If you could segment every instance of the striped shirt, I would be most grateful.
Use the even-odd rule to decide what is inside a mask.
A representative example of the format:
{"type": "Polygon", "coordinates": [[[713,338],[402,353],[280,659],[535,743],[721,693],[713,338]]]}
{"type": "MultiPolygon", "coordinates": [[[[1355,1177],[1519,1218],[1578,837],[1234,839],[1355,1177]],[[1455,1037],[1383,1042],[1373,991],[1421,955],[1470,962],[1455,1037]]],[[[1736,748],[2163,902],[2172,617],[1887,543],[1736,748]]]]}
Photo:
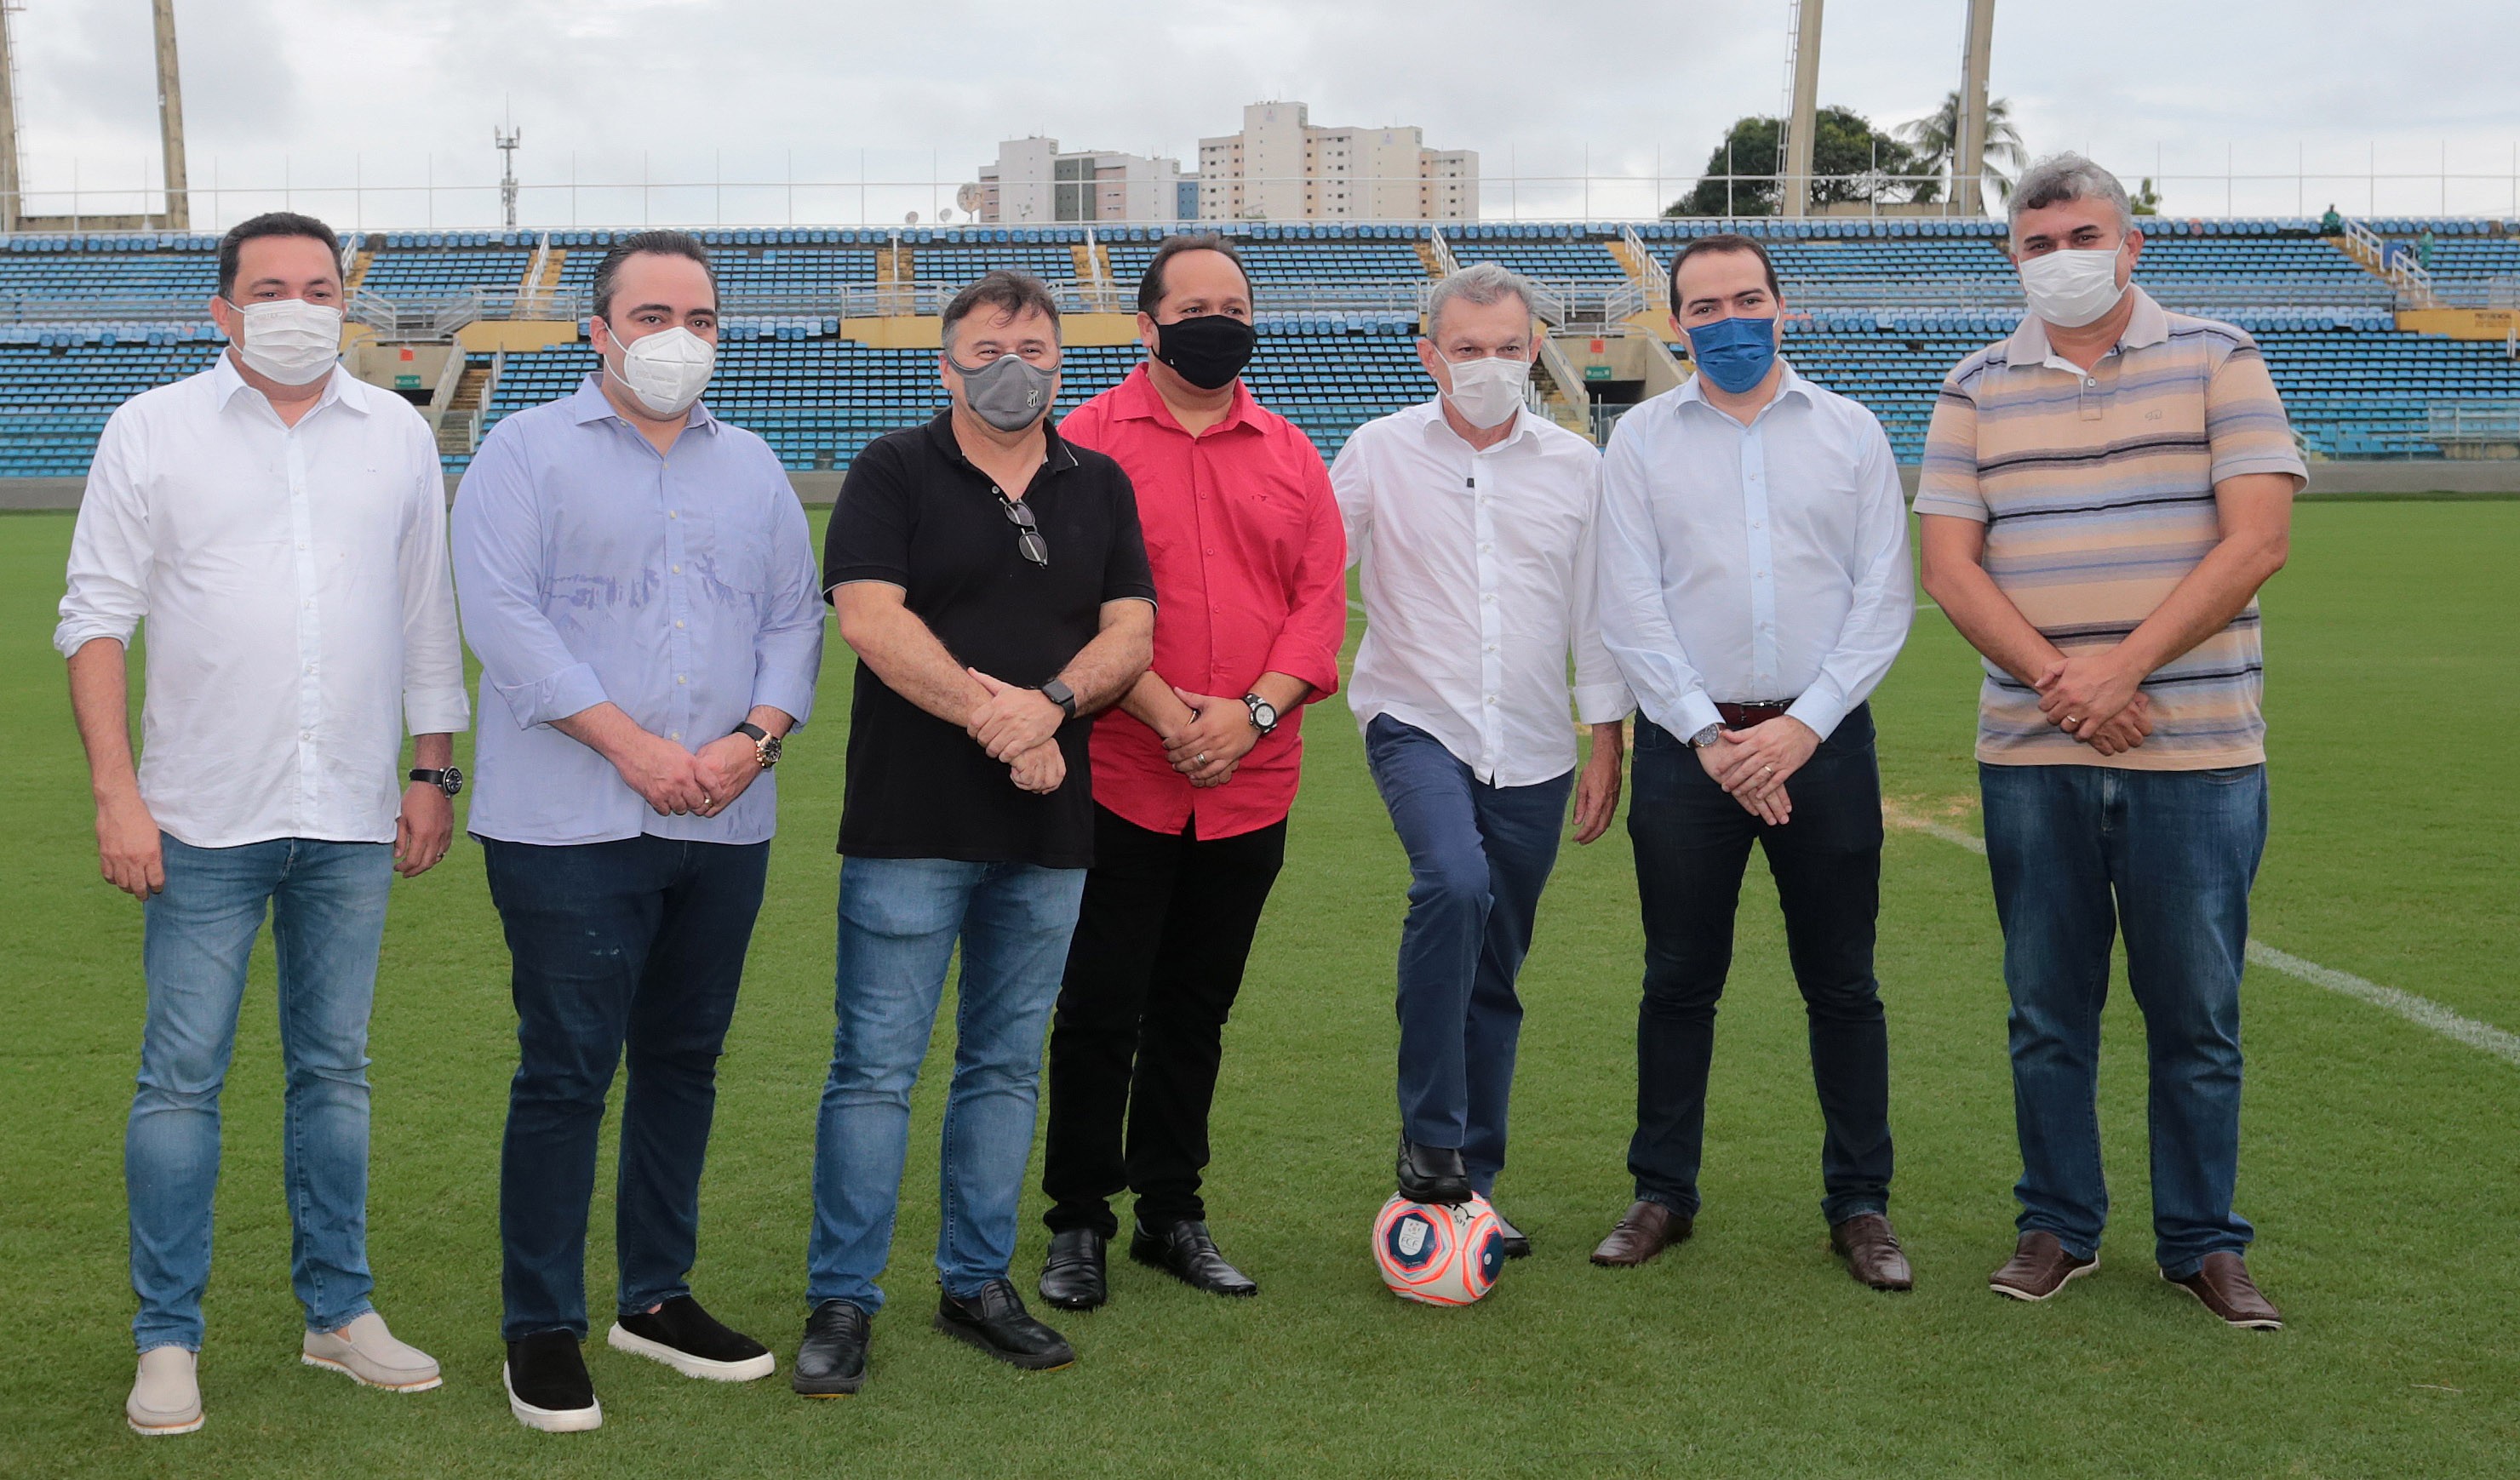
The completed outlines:
{"type": "MultiPolygon", "coordinates": [[[[2043,321],[2026,315],[2013,336],[1963,360],[1942,385],[1927,438],[1915,513],[1974,519],[1987,525],[1983,563],[1999,588],[2052,644],[2068,654],[2108,649],[2144,621],[2221,539],[2215,484],[2250,472],[2306,477],[2281,403],[2254,339],[2233,326],[2166,312],[2138,287],[2136,309],[2117,346],[2087,373],[2051,351],[2043,321]]],[[[2256,764],[2265,760],[2259,607],[2254,600],[2228,626],[2144,680],[2154,731],[2140,747],[2109,758],[2063,734],[2041,715],[2036,691],[1986,661],[1976,757],[1991,764],[2085,764],[2147,770],[2192,770],[2256,764]]]]}

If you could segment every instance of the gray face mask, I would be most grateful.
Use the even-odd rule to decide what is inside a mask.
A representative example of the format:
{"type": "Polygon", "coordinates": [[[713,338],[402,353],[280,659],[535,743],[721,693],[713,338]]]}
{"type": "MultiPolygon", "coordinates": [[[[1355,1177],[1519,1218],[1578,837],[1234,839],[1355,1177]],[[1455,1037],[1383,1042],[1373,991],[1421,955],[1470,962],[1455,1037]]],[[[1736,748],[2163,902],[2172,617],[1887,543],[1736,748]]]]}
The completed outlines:
{"type": "Polygon", "coordinates": [[[948,362],[961,378],[965,401],[973,414],[998,430],[1010,432],[1022,430],[1041,419],[1052,407],[1058,372],[1035,367],[1017,354],[1005,354],[984,366],[967,367],[948,358],[948,362]]]}

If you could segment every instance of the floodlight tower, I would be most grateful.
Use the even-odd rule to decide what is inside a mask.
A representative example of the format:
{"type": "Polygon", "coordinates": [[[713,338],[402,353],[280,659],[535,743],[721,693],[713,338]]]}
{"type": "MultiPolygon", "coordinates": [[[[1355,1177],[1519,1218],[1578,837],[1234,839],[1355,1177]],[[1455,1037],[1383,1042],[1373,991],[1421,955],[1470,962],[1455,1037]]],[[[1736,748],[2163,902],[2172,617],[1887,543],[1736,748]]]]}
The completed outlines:
{"type": "Polygon", "coordinates": [[[1817,109],[1817,80],[1820,62],[1823,0],[1794,0],[1789,117],[1783,141],[1778,209],[1781,216],[1805,217],[1811,194],[1817,109]]]}
{"type": "Polygon", "coordinates": [[[15,62],[10,31],[11,18],[21,7],[17,0],[0,0],[0,233],[15,231],[23,212],[22,180],[17,129],[15,62]]]}
{"type": "Polygon", "coordinates": [[[167,230],[190,230],[189,196],[173,0],[155,0],[156,59],[163,155],[164,209],[162,224],[167,230]]]}
{"type": "Polygon", "coordinates": [[[1963,78],[1958,113],[1952,196],[1960,214],[1974,216],[1986,212],[1982,187],[1988,111],[1989,67],[1995,0],[1969,0],[1963,58],[1963,78]]]}
{"type": "Polygon", "coordinates": [[[501,185],[501,199],[506,230],[513,231],[518,227],[518,203],[519,187],[514,169],[514,155],[520,143],[520,130],[511,123],[494,127],[494,145],[503,154],[503,171],[501,185]]]}

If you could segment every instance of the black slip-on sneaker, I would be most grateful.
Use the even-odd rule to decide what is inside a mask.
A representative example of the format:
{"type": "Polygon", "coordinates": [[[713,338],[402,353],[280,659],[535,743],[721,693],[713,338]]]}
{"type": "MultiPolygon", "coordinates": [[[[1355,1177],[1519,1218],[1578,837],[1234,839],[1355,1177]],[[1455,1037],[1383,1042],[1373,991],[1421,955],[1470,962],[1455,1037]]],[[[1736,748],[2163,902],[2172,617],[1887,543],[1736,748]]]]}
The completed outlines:
{"type": "Polygon", "coordinates": [[[608,1344],[615,1349],[651,1358],[690,1377],[723,1381],[748,1381],[775,1371],[775,1358],[764,1345],[715,1320],[690,1295],[665,1300],[654,1312],[621,1315],[608,1333],[608,1344]]]}
{"type": "Polygon", "coordinates": [[[502,1372],[514,1415],[525,1427],[547,1432],[576,1432],[598,1429],[602,1424],[602,1409],[594,1394],[576,1333],[563,1329],[539,1332],[507,1343],[508,1359],[502,1372]]]}

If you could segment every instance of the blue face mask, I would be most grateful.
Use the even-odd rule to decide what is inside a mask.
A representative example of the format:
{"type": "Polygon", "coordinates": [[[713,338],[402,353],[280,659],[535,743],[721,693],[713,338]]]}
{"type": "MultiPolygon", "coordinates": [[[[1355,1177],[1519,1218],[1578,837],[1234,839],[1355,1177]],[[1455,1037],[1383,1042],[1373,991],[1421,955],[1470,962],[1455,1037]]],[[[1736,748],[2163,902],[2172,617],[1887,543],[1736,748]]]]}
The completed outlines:
{"type": "Polygon", "coordinates": [[[1777,318],[1731,317],[1687,330],[1692,357],[1698,369],[1714,385],[1729,393],[1739,394],[1755,388],[1767,375],[1776,355],[1777,318]]]}

